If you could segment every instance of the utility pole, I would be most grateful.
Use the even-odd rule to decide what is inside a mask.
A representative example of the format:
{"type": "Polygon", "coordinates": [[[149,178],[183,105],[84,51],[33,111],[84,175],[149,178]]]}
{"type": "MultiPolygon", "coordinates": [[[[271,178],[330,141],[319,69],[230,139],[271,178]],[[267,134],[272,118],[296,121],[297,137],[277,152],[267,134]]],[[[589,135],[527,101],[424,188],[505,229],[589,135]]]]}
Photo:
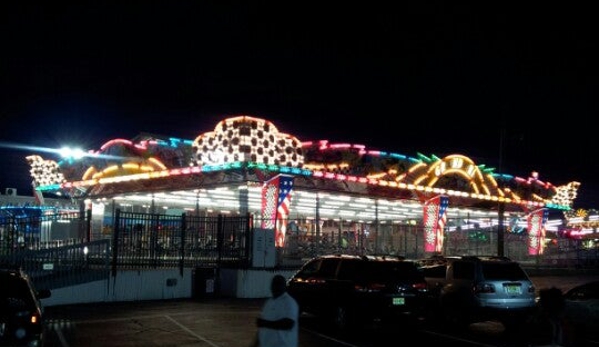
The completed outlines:
{"type": "MultiPolygon", "coordinates": [[[[498,205],[498,226],[497,249],[497,254],[499,257],[503,257],[505,253],[504,250],[504,222],[505,206],[505,202],[499,200],[498,205]]],[[[505,133],[505,118],[502,114],[502,122],[500,130],[499,156],[499,161],[498,170],[501,175],[502,172],[503,150],[503,145],[505,133]]],[[[504,185],[501,185],[497,188],[502,189],[504,185]]]]}

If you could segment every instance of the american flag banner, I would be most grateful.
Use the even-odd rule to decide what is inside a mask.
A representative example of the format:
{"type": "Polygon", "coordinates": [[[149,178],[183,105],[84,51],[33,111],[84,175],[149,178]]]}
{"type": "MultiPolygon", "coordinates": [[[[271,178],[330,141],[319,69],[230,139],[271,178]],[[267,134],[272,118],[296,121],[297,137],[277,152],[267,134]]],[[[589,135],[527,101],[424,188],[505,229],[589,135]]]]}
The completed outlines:
{"type": "Polygon", "coordinates": [[[278,175],[265,183],[262,190],[262,218],[263,216],[262,228],[275,229],[275,247],[283,247],[285,243],[285,237],[288,220],[289,210],[291,199],[291,194],[293,190],[293,176],[283,175],[278,175]]]}
{"type": "Polygon", "coordinates": [[[437,228],[435,250],[437,252],[442,252],[444,243],[444,230],[447,220],[447,210],[449,202],[449,198],[446,196],[439,196],[439,210],[437,222],[437,228]]]}
{"type": "Polygon", "coordinates": [[[548,218],[549,211],[545,208],[541,208],[532,212],[527,216],[528,238],[528,255],[536,255],[543,254],[544,248],[543,241],[546,235],[545,224],[548,218]]]}
{"type": "Polygon", "coordinates": [[[291,176],[281,175],[279,182],[279,190],[278,199],[276,224],[275,235],[275,245],[278,247],[283,247],[285,242],[286,230],[288,222],[289,210],[291,198],[291,194],[293,189],[293,177],[291,176]]]}
{"type": "Polygon", "coordinates": [[[37,187],[35,181],[32,181],[33,195],[35,199],[36,204],[40,206],[44,205],[45,203],[44,197],[41,191],[37,190],[37,187]]]}
{"type": "Polygon", "coordinates": [[[425,252],[441,252],[443,248],[444,229],[447,219],[447,210],[449,202],[449,197],[440,195],[428,200],[424,204],[424,211],[423,215],[425,252]]]}

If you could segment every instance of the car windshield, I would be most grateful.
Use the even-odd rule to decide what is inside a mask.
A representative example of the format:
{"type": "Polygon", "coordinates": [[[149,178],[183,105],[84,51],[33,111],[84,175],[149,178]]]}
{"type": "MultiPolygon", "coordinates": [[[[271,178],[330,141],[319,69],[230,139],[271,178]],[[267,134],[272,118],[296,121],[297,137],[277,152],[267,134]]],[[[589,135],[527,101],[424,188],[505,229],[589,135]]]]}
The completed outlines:
{"type": "Polygon", "coordinates": [[[485,280],[527,280],[528,278],[524,270],[516,263],[498,263],[491,262],[487,263],[483,263],[482,269],[485,280]]]}
{"type": "Polygon", "coordinates": [[[4,301],[9,298],[14,299],[19,299],[26,303],[26,304],[31,305],[32,301],[31,293],[27,284],[26,280],[15,276],[6,274],[2,274],[0,277],[0,282],[3,284],[0,287],[0,298],[4,301]]]}
{"type": "Polygon", "coordinates": [[[379,282],[385,282],[391,280],[404,280],[421,279],[422,275],[414,263],[406,262],[401,262],[391,261],[387,262],[383,261],[348,261],[343,263],[339,275],[340,278],[347,278],[357,280],[361,280],[379,282]]]}

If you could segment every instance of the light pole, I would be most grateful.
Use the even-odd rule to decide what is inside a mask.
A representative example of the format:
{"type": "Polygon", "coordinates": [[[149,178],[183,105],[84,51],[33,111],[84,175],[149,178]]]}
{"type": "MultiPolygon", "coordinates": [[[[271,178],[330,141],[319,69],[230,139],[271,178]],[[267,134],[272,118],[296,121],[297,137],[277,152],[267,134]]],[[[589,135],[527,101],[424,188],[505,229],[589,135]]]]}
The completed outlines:
{"type": "MultiPolygon", "coordinates": [[[[504,256],[504,223],[505,205],[505,201],[498,201],[498,226],[497,249],[497,254],[500,258],[504,256]]],[[[498,169],[500,175],[502,171],[503,151],[503,145],[505,133],[505,126],[504,117],[502,117],[502,122],[500,130],[499,156],[499,160],[498,169]]],[[[499,186],[498,189],[502,189],[502,186],[499,186]]]]}

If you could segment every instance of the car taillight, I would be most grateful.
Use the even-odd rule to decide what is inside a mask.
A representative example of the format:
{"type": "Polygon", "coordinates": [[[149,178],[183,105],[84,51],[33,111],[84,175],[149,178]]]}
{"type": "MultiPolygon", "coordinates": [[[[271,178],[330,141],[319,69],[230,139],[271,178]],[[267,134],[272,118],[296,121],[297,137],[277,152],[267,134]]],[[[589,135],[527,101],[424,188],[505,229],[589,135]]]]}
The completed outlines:
{"type": "Polygon", "coordinates": [[[412,287],[417,290],[420,291],[426,291],[428,288],[428,286],[426,282],[418,282],[413,284],[412,283],[412,287]]]}
{"type": "Polygon", "coordinates": [[[495,288],[492,284],[484,283],[480,283],[482,284],[475,285],[473,288],[473,292],[476,293],[495,293],[495,288]]]}
{"type": "Polygon", "coordinates": [[[324,279],[316,278],[310,278],[306,281],[312,284],[322,284],[326,282],[324,279]]]}
{"type": "Polygon", "coordinates": [[[307,279],[300,278],[296,278],[292,280],[292,282],[301,283],[316,284],[320,284],[325,283],[325,281],[324,279],[314,278],[305,278],[307,279]]]}
{"type": "Polygon", "coordinates": [[[371,283],[367,284],[358,284],[354,285],[354,289],[358,292],[377,292],[381,291],[386,287],[385,284],[381,283],[371,283]]]}

